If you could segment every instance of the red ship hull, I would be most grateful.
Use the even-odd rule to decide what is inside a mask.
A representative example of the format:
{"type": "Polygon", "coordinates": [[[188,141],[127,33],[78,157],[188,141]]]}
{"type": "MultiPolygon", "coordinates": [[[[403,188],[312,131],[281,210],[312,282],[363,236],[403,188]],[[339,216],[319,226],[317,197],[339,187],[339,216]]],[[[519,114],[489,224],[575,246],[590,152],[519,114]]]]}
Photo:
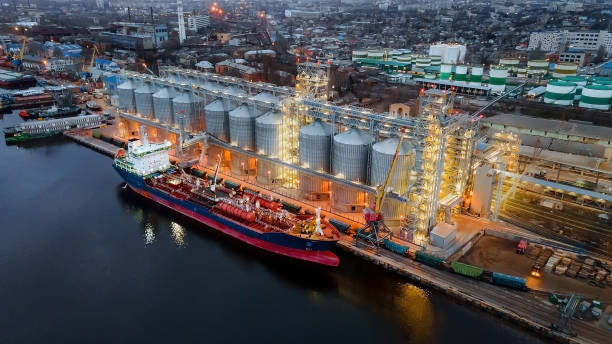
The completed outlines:
{"type": "Polygon", "coordinates": [[[133,190],[143,196],[193,219],[219,231],[256,247],[278,254],[289,257],[334,267],[339,265],[339,257],[328,251],[308,251],[286,247],[248,236],[214,220],[161,198],[154,195],[144,190],[129,185],[133,190]]]}

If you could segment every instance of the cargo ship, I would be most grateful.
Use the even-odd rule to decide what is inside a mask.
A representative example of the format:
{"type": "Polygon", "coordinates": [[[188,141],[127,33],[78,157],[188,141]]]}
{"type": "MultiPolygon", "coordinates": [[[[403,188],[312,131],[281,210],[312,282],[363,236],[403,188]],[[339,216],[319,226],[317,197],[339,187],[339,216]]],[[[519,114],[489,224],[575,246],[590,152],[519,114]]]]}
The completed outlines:
{"type": "Polygon", "coordinates": [[[339,234],[337,230],[321,221],[320,209],[314,214],[294,214],[284,209],[282,205],[269,197],[249,189],[231,189],[217,183],[218,164],[214,177],[210,179],[203,179],[186,173],[170,164],[168,152],[171,146],[170,142],[158,143],[149,143],[145,133],[140,140],[129,142],[127,151],[119,150],[114,160],[113,166],[131,189],[143,196],[221,232],[246,243],[264,250],[285,256],[328,266],[339,266],[339,258],[329,250],[339,241],[339,234]]]}
{"type": "Polygon", "coordinates": [[[37,112],[20,111],[19,115],[23,120],[42,118],[40,119],[57,118],[68,117],[78,115],[82,111],[80,107],[76,106],[60,107],[53,106],[43,111],[37,112]]]}
{"type": "Polygon", "coordinates": [[[24,89],[36,86],[37,82],[36,78],[32,76],[4,69],[0,69],[0,88],[7,89],[24,89]]]}
{"type": "Polygon", "coordinates": [[[7,127],[3,130],[5,138],[6,144],[16,143],[50,137],[60,134],[66,130],[81,128],[95,128],[104,125],[108,120],[106,117],[97,115],[84,115],[57,119],[53,119],[37,121],[29,121],[23,122],[14,126],[7,127]]]}

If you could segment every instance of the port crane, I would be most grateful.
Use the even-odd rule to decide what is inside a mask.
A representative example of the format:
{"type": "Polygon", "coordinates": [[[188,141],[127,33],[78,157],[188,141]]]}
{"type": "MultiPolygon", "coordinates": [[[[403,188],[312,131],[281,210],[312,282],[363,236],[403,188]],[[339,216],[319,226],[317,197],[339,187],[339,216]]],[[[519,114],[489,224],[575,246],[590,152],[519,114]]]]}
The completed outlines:
{"type": "Polygon", "coordinates": [[[356,232],[356,240],[360,238],[366,240],[370,245],[378,250],[378,248],[384,241],[386,239],[391,237],[391,230],[386,226],[382,212],[382,208],[384,204],[388,190],[389,185],[393,175],[403,140],[405,130],[401,130],[396,148],[391,162],[390,167],[383,184],[376,187],[376,192],[375,203],[369,207],[364,209],[363,213],[366,224],[356,232]]]}
{"type": "Polygon", "coordinates": [[[81,75],[82,79],[86,79],[91,78],[91,68],[93,68],[96,56],[99,55],[99,51],[96,44],[94,44],[92,48],[93,49],[92,54],[89,65],[83,65],[81,75]]]}
{"type": "Polygon", "coordinates": [[[21,69],[22,66],[25,49],[26,46],[28,42],[27,37],[23,37],[21,48],[18,55],[16,52],[13,56],[12,64],[18,69],[21,69]]]}

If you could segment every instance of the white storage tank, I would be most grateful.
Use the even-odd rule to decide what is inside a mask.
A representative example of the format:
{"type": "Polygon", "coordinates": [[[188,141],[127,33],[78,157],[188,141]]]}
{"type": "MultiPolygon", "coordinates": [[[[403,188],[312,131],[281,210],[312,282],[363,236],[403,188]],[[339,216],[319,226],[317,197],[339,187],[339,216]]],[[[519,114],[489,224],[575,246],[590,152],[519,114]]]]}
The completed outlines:
{"type": "Polygon", "coordinates": [[[577,74],[578,65],[573,63],[558,63],[554,65],[553,72],[553,78],[558,78],[556,79],[562,78],[568,76],[576,76],[577,74]]]}
{"type": "MultiPolygon", "coordinates": [[[[330,152],[333,129],[330,125],[316,119],[314,122],[301,128],[299,132],[299,157],[300,165],[313,170],[325,172],[330,172],[330,152]]],[[[312,199],[321,198],[323,194],[329,192],[329,182],[317,177],[301,173],[300,174],[299,186],[305,197],[312,199]]]]}
{"type": "Polygon", "coordinates": [[[471,84],[476,85],[480,85],[482,82],[483,71],[483,67],[481,66],[474,66],[471,68],[470,83],[471,84]]]}
{"type": "Polygon", "coordinates": [[[246,104],[243,104],[229,112],[229,125],[230,143],[246,150],[254,150],[255,146],[255,122],[256,114],[251,112],[246,104]]]}
{"type": "MultiPolygon", "coordinates": [[[[255,119],[255,141],[257,153],[278,159],[281,151],[282,139],[282,125],[283,117],[280,112],[271,111],[255,119]]],[[[269,183],[273,180],[278,178],[281,172],[282,167],[274,163],[259,158],[257,165],[257,181],[261,183],[269,183]]]]}
{"type": "Polygon", "coordinates": [[[452,74],[452,66],[448,64],[442,64],[440,68],[440,80],[450,80],[451,72],[452,74]]]}
{"type": "Polygon", "coordinates": [[[503,93],[505,89],[507,76],[508,76],[508,72],[506,68],[502,67],[491,67],[489,74],[489,85],[492,93],[503,93]]]}
{"type": "Polygon", "coordinates": [[[519,61],[517,58],[501,58],[499,62],[499,65],[503,67],[505,67],[510,71],[518,71],[519,61]]]}
{"type": "Polygon", "coordinates": [[[467,82],[467,71],[468,70],[467,66],[463,65],[457,65],[455,69],[455,73],[453,79],[455,81],[467,82]]]}
{"type": "Polygon", "coordinates": [[[143,83],[139,88],[135,89],[134,93],[135,103],[136,112],[140,115],[146,118],[150,119],[154,117],[153,103],[153,99],[154,89],[149,83],[143,83]]]}
{"type": "Polygon", "coordinates": [[[527,66],[527,71],[528,75],[543,75],[548,73],[549,65],[549,64],[548,60],[529,60],[527,66]]]}
{"type": "Polygon", "coordinates": [[[119,104],[118,108],[127,112],[135,112],[135,104],[134,93],[135,83],[131,80],[127,80],[121,84],[117,87],[117,91],[119,104]]]}
{"type": "Polygon", "coordinates": [[[368,52],[368,59],[379,60],[383,60],[384,54],[383,52],[375,51],[372,51],[368,52]]]}
{"type": "Polygon", "coordinates": [[[576,92],[576,84],[567,82],[557,81],[550,81],[546,87],[546,91],[544,97],[544,102],[557,105],[565,105],[565,106],[573,104],[575,92],[576,92]]]}
{"type": "Polygon", "coordinates": [[[173,125],[173,110],[172,99],[176,96],[176,91],[171,88],[164,87],[156,92],[152,95],[153,101],[153,105],[155,117],[160,123],[169,125],[173,125]]]}
{"type": "Polygon", "coordinates": [[[416,58],[415,64],[417,68],[422,68],[429,67],[431,64],[431,58],[429,57],[421,56],[416,58]]]}
{"type": "Polygon", "coordinates": [[[612,87],[603,85],[588,85],[584,86],[580,99],[579,106],[585,108],[604,110],[606,111],[610,109],[612,102],[612,87]]]}
{"type": "Polygon", "coordinates": [[[180,118],[183,117],[183,124],[186,131],[195,132],[204,130],[205,124],[202,108],[203,102],[202,98],[191,93],[181,93],[173,99],[174,122],[176,125],[180,125],[180,118]]]}
{"type": "Polygon", "coordinates": [[[205,114],[206,128],[207,132],[211,134],[221,140],[225,141],[229,141],[229,117],[228,111],[226,111],[225,105],[223,99],[220,98],[216,100],[205,106],[205,114]]]}
{"type": "Polygon", "coordinates": [[[442,63],[442,57],[437,55],[432,55],[431,57],[430,55],[431,61],[431,66],[440,66],[442,63]]]}

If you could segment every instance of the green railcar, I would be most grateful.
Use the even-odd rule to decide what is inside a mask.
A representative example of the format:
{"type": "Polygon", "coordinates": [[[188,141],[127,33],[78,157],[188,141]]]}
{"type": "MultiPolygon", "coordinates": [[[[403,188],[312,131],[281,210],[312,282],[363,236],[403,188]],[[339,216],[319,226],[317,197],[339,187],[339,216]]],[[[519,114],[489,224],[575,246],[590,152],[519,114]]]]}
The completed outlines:
{"type": "Polygon", "coordinates": [[[416,260],[427,265],[438,268],[442,266],[443,263],[443,259],[426,253],[422,251],[417,251],[415,255],[415,260],[416,260]]]}
{"type": "Polygon", "coordinates": [[[478,278],[483,274],[484,270],[484,269],[474,266],[456,261],[455,261],[451,263],[451,268],[455,273],[466,276],[474,278],[478,278]]]}

